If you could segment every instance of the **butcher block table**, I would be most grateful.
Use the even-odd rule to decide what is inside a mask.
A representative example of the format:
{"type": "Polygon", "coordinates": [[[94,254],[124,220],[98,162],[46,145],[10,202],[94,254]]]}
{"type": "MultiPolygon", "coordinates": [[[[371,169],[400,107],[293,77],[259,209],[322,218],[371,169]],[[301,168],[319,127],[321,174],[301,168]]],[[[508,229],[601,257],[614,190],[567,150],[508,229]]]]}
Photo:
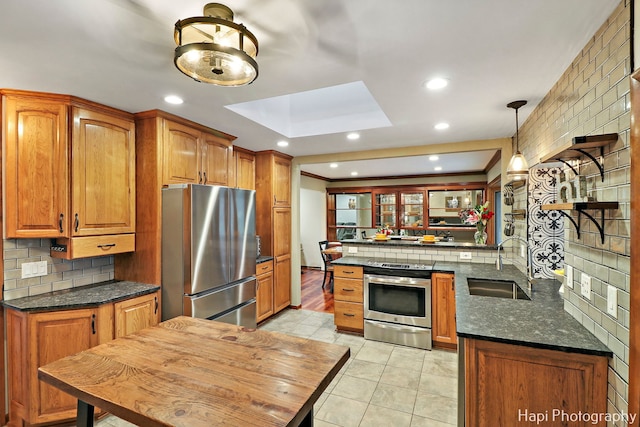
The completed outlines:
{"type": "Polygon", "coordinates": [[[93,426],[93,407],[98,407],[130,422],[142,426],[161,426],[210,427],[219,425],[230,426],[313,426],[313,405],[349,358],[350,352],[348,347],[300,338],[274,332],[250,329],[218,322],[187,317],[177,317],[154,326],[54,362],[39,368],[39,378],[78,399],[78,426],[93,426]]]}

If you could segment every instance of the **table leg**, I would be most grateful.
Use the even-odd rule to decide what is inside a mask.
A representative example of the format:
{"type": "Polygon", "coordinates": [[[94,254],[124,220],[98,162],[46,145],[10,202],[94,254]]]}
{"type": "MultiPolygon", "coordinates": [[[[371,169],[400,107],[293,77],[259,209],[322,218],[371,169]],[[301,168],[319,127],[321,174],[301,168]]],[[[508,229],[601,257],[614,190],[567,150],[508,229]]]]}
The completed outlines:
{"type": "Polygon", "coordinates": [[[301,422],[298,427],[313,427],[314,423],[313,408],[312,408],[301,422]]]}
{"type": "Polygon", "coordinates": [[[77,427],[93,427],[94,406],[90,405],[83,401],[78,400],[77,409],[77,427]]]}

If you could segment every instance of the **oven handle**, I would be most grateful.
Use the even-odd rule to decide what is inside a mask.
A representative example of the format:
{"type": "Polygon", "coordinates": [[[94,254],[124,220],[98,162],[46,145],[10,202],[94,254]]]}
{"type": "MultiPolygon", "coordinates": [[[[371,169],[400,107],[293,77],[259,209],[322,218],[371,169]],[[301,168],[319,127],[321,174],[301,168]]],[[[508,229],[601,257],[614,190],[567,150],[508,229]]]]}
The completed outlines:
{"type": "Polygon", "coordinates": [[[364,276],[364,283],[377,283],[397,285],[411,287],[427,288],[432,284],[430,279],[393,276],[365,275],[364,276]]]}

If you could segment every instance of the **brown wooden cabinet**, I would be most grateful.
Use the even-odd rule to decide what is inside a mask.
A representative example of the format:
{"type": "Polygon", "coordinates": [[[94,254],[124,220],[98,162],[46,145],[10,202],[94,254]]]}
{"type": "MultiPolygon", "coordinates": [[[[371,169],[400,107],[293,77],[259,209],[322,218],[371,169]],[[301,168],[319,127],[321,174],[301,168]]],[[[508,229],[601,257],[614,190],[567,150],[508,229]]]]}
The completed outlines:
{"type": "Polygon", "coordinates": [[[363,308],[363,268],[358,266],[348,266],[336,265],[334,268],[334,322],[338,330],[351,331],[349,332],[363,333],[364,329],[363,308]]]}
{"type": "Polygon", "coordinates": [[[70,96],[19,91],[4,90],[3,128],[6,135],[4,158],[4,177],[7,190],[4,204],[6,221],[5,238],[59,238],[58,243],[67,246],[67,252],[52,252],[52,256],[69,259],[90,256],[133,250],[136,212],[135,207],[136,190],[135,183],[135,132],[133,118],[131,114],[70,96]],[[81,241],[93,249],[88,251],[73,251],[76,238],[106,235],[127,235],[126,244],[96,242],[86,238],[81,241]]]}
{"type": "Polygon", "coordinates": [[[115,330],[120,329],[120,334],[132,333],[144,327],[158,324],[159,312],[153,313],[154,303],[160,297],[158,292],[115,303],[109,303],[93,308],[45,312],[33,312],[4,309],[7,328],[7,361],[9,404],[9,427],[16,427],[26,425],[62,422],[76,417],[77,400],[55,388],[39,381],[37,375],[38,367],[113,339],[115,330]]]}
{"type": "Polygon", "coordinates": [[[136,132],[136,172],[137,198],[136,249],[134,253],[118,255],[115,259],[115,277],[119,280],[129,280],[158,285],[161,285],[161,259],[162,223],[161,214],[163,185],[186,183],[200,183],[229,185],[229,163],[232,150],[231,144],[235,137],[159,110],[153,110],[135,114],[136,132]]]}
{"type": "Polygon", "coordinates": [[[236,188],[255,190],[255,153],[242,149],[238,147],[234,147],[234,154],[235,166],[236,188]]]}
{"type": "Polygon", "coordinates": [[[455,278],[453,274],[447,273],[433,273],[431,282],[432,292],[432,339],[434,347],[457,348],[455,300],[455,278]]]}
{"type": "Polygon", "coordinates": [[[260,322],[270,317],[274,312],[274,284],[273,261],[267,261],[256,265],[256,271],[257,287],[256,300],[257,322],[260,322]]]}
{"type": "Polygon", "coordinates": [[[561,422],[559,417],[554,419],[552,410],[562,411],[567,414],[603,414],[607,412],[607,378],[608,358],[603,356],[580,354],[465,338],[464,342],[465,386],[465,425],[481,427],[530,425],[529,419],[523,419],[522,414],[526,411],[530,414],[548,414],[548,418],[541,424],[546,426],[565,425],[571,426],[606,425],[605,420],[593,425],[591,421],[561,422]]]}
{"type": "Polygon", "coordinates": [[[284,154],[270,151],[256,153],[256,234],[260,235],[264,254],[274,256],[274,314],[289,306],[291,302],[291,222],[290,189],[291,157],[284,154]]]}

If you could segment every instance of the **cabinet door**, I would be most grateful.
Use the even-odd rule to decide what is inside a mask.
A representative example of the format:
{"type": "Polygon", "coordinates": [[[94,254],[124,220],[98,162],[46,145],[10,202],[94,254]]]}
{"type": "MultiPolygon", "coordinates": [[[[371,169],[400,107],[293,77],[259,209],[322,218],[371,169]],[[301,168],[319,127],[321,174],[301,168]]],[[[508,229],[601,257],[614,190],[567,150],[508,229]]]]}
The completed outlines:
{"type": "Polygon", "coordinates": [[[251,154],[243,152],[235,152],[236,162],[236,180],[237,178],[236,187],[238,188],[255,190],[255,156],[251,154]]]}
{"type": "Polygon", "coordinates": [[[81,108],[73,108],[74,123],[72,139],[72,216],[69,222],[72,228],[72,235],[77,236],[127,233],[135,232],[135,126],[133,121],[81,108]]]}
{"type": "Polygon", "coordinates": [[[69,237],[69,231],[65,224],[68,214],[68,152],[67,107],[64,103],[8,96],[5,99],[3,121],[4,139],[4,148],[5,216],[6,238],[51,237],[69,237]]]}
{"type": "Polygon", "coordinates": [[[114,303],[115,329],[115,338],[125,336],[145,328],[157,325],[160,319],[159,298],[159,292],[154,293],[114,303]]]}
{"type": "Polygon", "coordinates": [[[201,165],[202,183],[204,184],[229,186],[229,172],[230,158],[232,153],[230,149],[231,145],[229,141],[219,137],[203,133],[201,141],[201,165]]]}
{"type": "Polygon", "coordinates": [[[274,206],[291,206],[291,164],[290,160],[274,156],[273,171],[274,176],[273,182],[274,206]]]}
{"type": "Polygon", "coordinates": [[[284,256],[279,257],[275,257],[274,295],[274,314],[289,306],[291,299],[291,258],[289,254],[284,256]]]}
{"type": "Polygon", "coordinates": [[[455,315],[455,279],[453,274],[437,273],[432,274],[432,339],[434,343],[439,343],[449,347],[457,345],[457,341],[455,315]]]}
{"type": "Polygon", "coordinates": [[[76,417],[77,398],[76,399],[54,387],[38,380],[37,375],[37,368],[62,358],[90,348],[98,344],[98,328],[95,309],[81,309],[76,310],[42,313],[31,315],[29,321],[29,364],[28,373],[30,381],[30,408],[28,416],[30,423],[43,423],[76,417]]]}
{"type": "Polygon", "coordinates": [[[395,230],[397,227],[397,212],[396,193],[376,193],[374,196],[374,227],[383,227],[387,226],[395,230]]]}
{"type": "Polygon", "coordinates": [[[290,256],[291,252],[291,208],[274,208],[273,211],[273,257],[286,256],[290,256]]]}
{"type": "Polygon", "coordinates": [[[257,314],[257,323],[269,317],[274,313],[273,298],[274,285],[273,272],[269,270],[269,272],[261,274],[257,276],[257,292],[256,296],[257,314]]]}
{"type": "Polygon", "coordinates": [[[163,173],[163,185],[185,183],[200,183],[202,177],[198,177],[200,157],[199,150],[199,144],[200,132],[195,130],[190,127],[167,120],[164,120],[163,139],[162,167],[163,173]]]}

